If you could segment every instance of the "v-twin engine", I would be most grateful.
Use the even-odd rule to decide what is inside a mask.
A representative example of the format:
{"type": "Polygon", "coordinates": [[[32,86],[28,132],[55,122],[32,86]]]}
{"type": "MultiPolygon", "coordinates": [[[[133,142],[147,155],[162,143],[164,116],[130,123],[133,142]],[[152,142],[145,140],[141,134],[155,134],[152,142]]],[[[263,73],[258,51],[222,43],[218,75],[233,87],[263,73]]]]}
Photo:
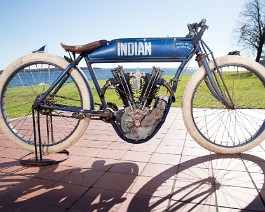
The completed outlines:
{"type": "Polygon", "coordinates": [[[120,127],[122,131],[126,136],[128,138],[134,140],[139,140],[144,139],[148,136],[152,134],[152,133],[160,122],[162,118],[165,109],[169,98],[163,95],[158,97],[156,101],[157,103],[155,108],[151,109],[150,108],[145,106],[143,107],[135,105],[132,107],[127,107],[123,110],[119,111],[116,117],[116,120],[120,127]]]}
{"type": "Polygon", "coordinates": [[[162,78],[163,70],[159,68],[153,67],[151,73],[141,73],[138,68],[135,73],[125,73],[122,66],[112,69],[113,78],[110,78],[102,88],[102,94],[104,95],[107,88],[114,86],[119,96],[122,100],[124,106],[118,109],[118,107],[112,103],[108,106],[114,110],[115,121],[119,129],[128,139],[136,141],[145,139],[152,134],[162,119],[163,115],[168,103],[168,96],[164,95],[158,95],[158,92],[161,86],[165,86],[172,97],[174,97],[174,93],[168,83],[162,78]],[[153,101],[153,106],[151,106],[153,101]]]}

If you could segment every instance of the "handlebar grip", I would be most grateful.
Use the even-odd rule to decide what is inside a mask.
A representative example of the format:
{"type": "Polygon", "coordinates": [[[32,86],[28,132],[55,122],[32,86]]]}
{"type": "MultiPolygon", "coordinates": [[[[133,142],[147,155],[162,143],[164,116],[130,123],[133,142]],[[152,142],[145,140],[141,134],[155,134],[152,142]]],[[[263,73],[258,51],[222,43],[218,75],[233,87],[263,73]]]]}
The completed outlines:
{"type": "Polygon", "coordinates": [[[189,28],[193,29],[193,30],[203,26],[206,25],[206,19],[202,19],[199,23],[188,24],[188,28],[191,29],[189,28]]]}
{"type": "Polygon", "coordinates": [[[206,19],[204,17],[199,24],[199,27],[202,27],[206,25],[206,19]]]}
{"type": "MultiPolygon", "coordinates": [[[[203,19],[198,23],[189,24],[187,25],[189,32],[188,36],[187,34],[186,37],[190,37],[194,36],[194,35],[198,30],[198,28],[203,28],[205,25],[207,29],[206,20],[207,19],[203,19]]],[[[205,30],[206,29],[202,30],[205,31],[205,30]]]]}
{"type": "Polygon", "coordinates": [[[202,19],[199,23],[188,24],[188,26],[189,34],[185,37],[194,37],[192,36],[196,35],[193,40],[192,42],[194,46],[199,40],[200,40],[204,32],[208,27],[206,24],[206,19],[202,19]],[[198,28],[201,28],[199,32],[198,33],[198,28]]]}

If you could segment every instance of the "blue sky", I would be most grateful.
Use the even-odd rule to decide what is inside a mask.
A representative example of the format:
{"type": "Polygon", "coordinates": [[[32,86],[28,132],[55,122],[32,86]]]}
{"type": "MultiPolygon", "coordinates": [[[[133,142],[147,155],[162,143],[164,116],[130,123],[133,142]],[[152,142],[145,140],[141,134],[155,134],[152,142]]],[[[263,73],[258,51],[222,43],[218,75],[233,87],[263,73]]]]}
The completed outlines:
{"type": "Polygon", "coordinates": [[[47,45],[47,52],[53,54],[63,56],[65,53],[61,47],[60,42],[67,44],[84,44],[101,39],[106,39],[108,40],[125,37],[164,37],[168,36],[177,37],[185,36],[187,33],[187,23],[196,22],[206,17],[209,30],[204,34],[204,39],[211,48],[217,57],[224,55],[231,51],[238,49],[237,47],[232,45],[232,32],[239,18],[240,11],[242,11],[245,0],[157,0],[136,0],[132,1],[118,0],[93,0],[95,1],[86,0],[0,0],[1,5],[0,10],[0,25],[1,29],[0,40],[0,69],[5,69],[7,65],[17,58],[24,55],[28,54],[44,45],[47,45]]]}

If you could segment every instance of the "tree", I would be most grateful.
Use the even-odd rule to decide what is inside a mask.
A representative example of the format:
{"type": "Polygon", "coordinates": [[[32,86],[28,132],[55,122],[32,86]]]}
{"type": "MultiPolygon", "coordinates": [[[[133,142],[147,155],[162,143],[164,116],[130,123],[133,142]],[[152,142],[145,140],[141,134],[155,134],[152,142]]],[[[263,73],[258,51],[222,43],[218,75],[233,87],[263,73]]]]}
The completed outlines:
{"type": "Polygon", "coordinates": [[[259,62],[261,56],[262,50],[263,45],[265,40],[265,0],[249,0],[245,5],[244,9],[240,14],[240,21],[238,26],[235,31],[238,43],[243,49],[251,53],[255,53],[256,57],[255,61],[259,62]]]}

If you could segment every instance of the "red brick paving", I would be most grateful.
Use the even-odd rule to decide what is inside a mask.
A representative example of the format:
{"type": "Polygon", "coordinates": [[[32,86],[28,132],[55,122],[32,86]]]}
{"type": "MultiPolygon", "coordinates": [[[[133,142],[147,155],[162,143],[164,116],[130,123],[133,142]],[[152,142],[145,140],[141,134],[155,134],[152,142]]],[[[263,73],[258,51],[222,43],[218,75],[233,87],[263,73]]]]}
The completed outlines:
{"type": "Polygon", "coordinates": [[[68,211],[72,212],[85,211],[189,211],[239,211],[244,210],[265,211],[265,159],[264,143],[254,149],[243,154],[225,156],[211,153],[198,145],[188,134],[184,126],[180,109],[174,107],[170,112],[166,122],[158,134],[153,139],[146,143],[137,145],[128,144],[119,138],[109,124],[99,121],[92,121],[83,137],[75,144],[69,148],[70,156],[67,160],[57,165],[42,167],[32,167],[22,166],[19,162],[19,158],[27,153],[23,150],[19,149],[0,132],[0,211],[68,211]],[[103,128],[105,132],[97,130],[103,128]]]}

